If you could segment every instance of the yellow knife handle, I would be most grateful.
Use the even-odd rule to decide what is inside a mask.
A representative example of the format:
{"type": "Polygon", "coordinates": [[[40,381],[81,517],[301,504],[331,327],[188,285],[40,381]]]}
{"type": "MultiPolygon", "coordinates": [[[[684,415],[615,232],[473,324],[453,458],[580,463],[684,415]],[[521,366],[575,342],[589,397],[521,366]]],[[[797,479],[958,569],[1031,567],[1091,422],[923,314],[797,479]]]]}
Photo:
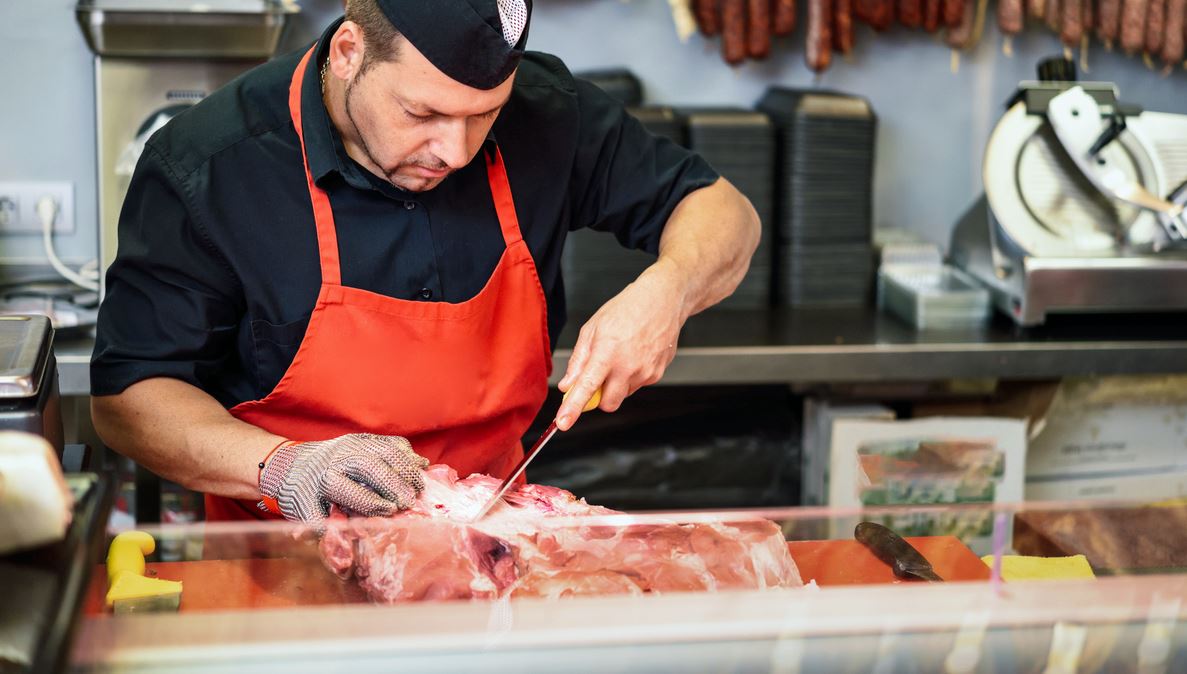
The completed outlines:
{"type": "Polygon", "coordinates": [[[138,576],[143,576],[145,569],[145,555],[151,554],[155,549],[155,542],[150,534],[140,531],[128,531],[117,535],[113,540],[110,546],[107,558],[107,572],[109,583],[113,582],[121,573],[131,573],[138,576]]]}
{"type": "MultiPolygon", "coordinates": [[[[582,411],[587,412],[597,408],[600,403],[602,393],[601,388],[597,389],[586,403],[582,411]]],[[[568,398],[573,389],[572,388],[564,394],[562,402],[568,398]]]]}

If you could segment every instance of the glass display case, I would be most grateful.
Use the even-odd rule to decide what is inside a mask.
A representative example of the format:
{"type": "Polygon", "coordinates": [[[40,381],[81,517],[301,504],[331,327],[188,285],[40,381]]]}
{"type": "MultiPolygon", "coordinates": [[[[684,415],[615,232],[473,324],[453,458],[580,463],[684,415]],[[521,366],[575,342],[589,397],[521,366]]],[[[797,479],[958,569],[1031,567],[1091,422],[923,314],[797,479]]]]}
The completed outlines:
{"type": "Polygon", "coordinates": [[[670,512],[536,516],[524,510],[480,521],[406,513],[389,519],[333,518],[317,529],[285,523],[185,524],[144,530],[157,546],[142,568],[118,557],[119,572],[179,583],[127,594],[107,606],[109,572],[95,572],[72,656],[76,670],[377,671],[455,672],[469,671],[958,672],[1187,672],[1187,504],[1095,503],[873,508],[670,512]],[[917,580],[920,564],[927,564],[940,581],[917,580]],[[854,532],[863,521],[888,525],[891,532],[863,525],[861,541],[854,532]]]}

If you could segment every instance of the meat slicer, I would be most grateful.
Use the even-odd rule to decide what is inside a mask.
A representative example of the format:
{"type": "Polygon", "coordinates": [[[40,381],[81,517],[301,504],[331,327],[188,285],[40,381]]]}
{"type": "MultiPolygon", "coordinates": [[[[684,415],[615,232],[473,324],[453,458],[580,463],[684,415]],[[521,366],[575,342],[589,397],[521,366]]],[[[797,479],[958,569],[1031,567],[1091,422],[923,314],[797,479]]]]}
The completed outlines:
{"type": "Polygon", "coordinates": [[[1187,115],[1152,112],[1118,102],[1118,90],[1113,83],[1076,82],[1073,63],[1058,58],[1039,64],[1039,81],[1023,81],[990,136],[983,161],[984,193],[956,225],[951,239],[950,260],[990,288],[995,304],[1022,326],[1042,324],[1052,313],[1187,311],[1187,115]]]}

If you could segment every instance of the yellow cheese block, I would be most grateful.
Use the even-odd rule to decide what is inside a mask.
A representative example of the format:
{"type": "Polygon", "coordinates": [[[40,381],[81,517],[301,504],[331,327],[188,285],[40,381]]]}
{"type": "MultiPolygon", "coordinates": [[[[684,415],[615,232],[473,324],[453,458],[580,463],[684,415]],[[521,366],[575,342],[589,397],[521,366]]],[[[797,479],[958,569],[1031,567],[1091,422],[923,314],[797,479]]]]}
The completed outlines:
{"type": "MultiPolygon", "coordinates": [[[[1096,578],[1085,556],[1079,555],[1064,557],[1041,557],[1006,555],[1002,557],[1002,578],[1008,582],[1036,580],[1063,580],[1096,578]]],[[[994,561],[993,555],[982,556],[982,561],[992,568],[994,561]]]]}

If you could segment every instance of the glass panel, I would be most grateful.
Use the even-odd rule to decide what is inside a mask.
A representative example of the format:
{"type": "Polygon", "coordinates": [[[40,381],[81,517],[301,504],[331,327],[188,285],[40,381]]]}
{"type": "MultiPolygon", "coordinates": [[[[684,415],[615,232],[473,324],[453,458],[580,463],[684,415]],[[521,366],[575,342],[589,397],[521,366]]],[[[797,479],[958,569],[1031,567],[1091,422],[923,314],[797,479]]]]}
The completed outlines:
{"type": "Polygon", "coordinates": [[[499,653],[497,669],[578,672],[591,656],[630,670],[655,666],[732,671],[872,671],[874,667],[914,662],[922,671],[1035,671],[1056,660],[1078,662],[1081,670],[1184,671],[1187,649],[1181,622],[1187,590],[1187,504],[1052,503],[1017,506],[954,505],[841,510],[800,508],[768,510],[547,516],[520,504],[498,508],[480,523],[410,512],[388,519],[333,519],[322,532],[286,523],[187,524],[144,530],[183,561],[148,563],[146,576],[183,582],[179,611],[113,614],[103,603],[105,573],[97,573],[75,649],[75,664],[84,667],[227,667],[253,661],[311,669],[344,659],[379,668],[396,656],[432,671],[461,671],[499,653]],[[905,543],[866,523],[855,541],[855,528],[868,522],[883,522],[906,535],[905,543]],[[919,580],[926,564],[942,581],[919,580]]]}

